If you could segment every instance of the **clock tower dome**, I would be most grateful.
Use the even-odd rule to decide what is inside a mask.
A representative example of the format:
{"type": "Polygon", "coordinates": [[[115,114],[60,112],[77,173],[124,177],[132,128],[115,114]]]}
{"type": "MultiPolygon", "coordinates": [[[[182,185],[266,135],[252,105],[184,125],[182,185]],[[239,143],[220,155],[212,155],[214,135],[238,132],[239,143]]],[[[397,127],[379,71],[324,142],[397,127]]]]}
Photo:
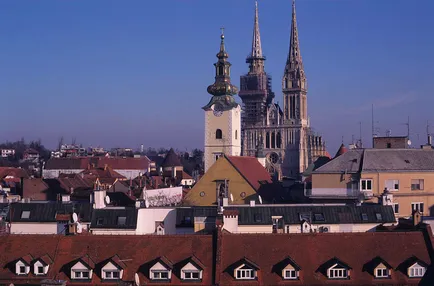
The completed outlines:
{"type": "Polygon", "coordinates": [[[207,88],[207,92],[212,95],[211,99],[207,105],[202,108],[205,110],[205,144],[204,148],[205,172],[209,169],[212,164],[222,155],[237,156],[241,156],[241,108],[233,96],[238,93],[237,87],[231,84],[230,75],[230,70],[231,64],[227,60],[229,56],[225,49],[223,29],[222,29],[220,49],[217,55],[218,61],[214,64],[215,68],[215,82],[207,88]]]}

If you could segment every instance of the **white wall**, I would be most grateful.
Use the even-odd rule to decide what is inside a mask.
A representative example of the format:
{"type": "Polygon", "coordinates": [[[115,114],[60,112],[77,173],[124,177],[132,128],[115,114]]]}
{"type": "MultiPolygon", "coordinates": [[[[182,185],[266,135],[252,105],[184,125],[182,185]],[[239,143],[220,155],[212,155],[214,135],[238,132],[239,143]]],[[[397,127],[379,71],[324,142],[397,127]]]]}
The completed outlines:
{"type": "Polygon", "coordinates": [[[54,178],[58,178],[60,173],[67,174],[77,174],[83,171],[85,169],[43,169],[42,174],[43,178],[49,179],[54,178]]]}
{"type": "Polygon", "coordinates": [[[147,198],[148,201],[150,205],[155,207],[160,206],[165,206],[176,205],[180,203],[182,199],[182,187],[171,187],[173,188],[168,188],[152,189],[148,190],[144,188],[142,193],[143,199],[147,198]]]}
{"type": "Polygon", "coordinates": [[[165,234],[176,234],[176,210],[173,208],[142,208],[138,210],[137,230],[135,234],[153,234],[156,230],[155,226],[157,221],[160,222],[160,221],[164,222],[165,234]]]}
{"type": "Polygon", "coordinates": [[[126,229],[125,230],[121,229],[91,229],[91,233],[95,235],[134,235],[136,234],[136,230],[126,229]]]}
{"type": "MultiPolygon", "coordinates": [[[[312,232],[319,232],[319,227],[328,227],[328,232],[340,233],[345,232],[367,232],[374,231],[379,224],[369,223],[364,224],[323,224],[325,225],[315,224],[311,225],[308,229],[308,231],[312,230],[312,232]]],[[[237,233],[272,233],[272,225],[239,225],[237,233]]],[[[287,227],[289,226],[289,233],[301,233],[301,223],[299,226],[298,224],[294,225],[286,225],[285,226],[284,232],[287,233],[287,227]]],[[[224,228],[232,232],[231,230],[224,225],[224,228]]]]}
{"type": "Polygon", "coordinates": [[[30,270],[30,266],[25,265],[22,261],[18,261],[15,266],[15,273],[20,273],[19,270],[20,272],[20,267],[22,266],[26,267],[26,272],[28,273],[30,270]]]}
{"type": "Polygon", "coordinates": [[[239,231],[238,228],[238,216],[230,216],[224,215],[223,220],[223,228],[232,233],[236,233],[239,231]]]}
{"type": "Polygon", "coordinates": [[[147,169],[138,170],[130,169],[114,169],[114,171],[115,171],[122,175],[128,179],[133,179],[137,177],[141,174],[145,174],[147,171],[147,169]]]}
{"type": "Polygon", "coordinates": [[[36,222],[30,223],[22,223],[12,222],[11,225],[11,231],[10,229],[11,234],[57,234],[58,226],[56,222],[50,223],[40,223],[36,222]]]}

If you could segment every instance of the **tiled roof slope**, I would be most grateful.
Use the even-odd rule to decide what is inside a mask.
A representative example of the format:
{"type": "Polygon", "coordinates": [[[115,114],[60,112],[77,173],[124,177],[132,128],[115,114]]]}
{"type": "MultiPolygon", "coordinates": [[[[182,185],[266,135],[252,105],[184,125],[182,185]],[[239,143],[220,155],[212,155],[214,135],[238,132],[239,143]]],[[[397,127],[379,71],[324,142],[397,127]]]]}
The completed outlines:
{"type": "Polygon", "coordinates": [[[107,236],[96,235],[68,236],[42,235],[9,235],[1,237],[0,250],[0,266],[0,283],[27,284],[27,281],[37,282],[47,278],[67,281],[67,285],[118,285],[117,283],[102,281],[100,270],[95,269],[91,281],[87,282],[79,281],[74,281],[69,278],[69,266],[78,259],[87,255],[97,265],[117,255],[122,260],[126,267],[122,280],[128,282],[134,282],[135,273],[139,272],[140,285],[148,285],[149,281],[148,275],[149,263],[160,257],[164,256],[174,264],[174,271],[171,284],[178,285],[212,285],[213,257],[212,236],[197,235],[155,236],[150,235],[144,236],[117,235],[107,236]],[[49,255],[55,263],[50,265],[47,277],[37,277],[32,274],[24,277],[19,277],[11,271],[12,262],[29,254],[36,259],[45,255],[49,255]],[[192,256],[205,266],[202,281],[188,283],[179,279],[179,269],[182,263],[192,256]]]}
{"type": "Polygon", "coordinates": [[[314,173],[339,173],[343,172],[352,173],[356,173],[360,171],[365,172],[383,172],[406,171],[434,171],[434,150],[412,149],[357,149],[355,150],[350,150],[327,163],[321,167],[314,171],[314,173]]]}
{"type": "Polygon", "coordinates": [[[345,171],[348,173],[356,173],[360,171],[362,158],[363,158],[363,150],[359,149],[355,150],[351,150],[333,159],[324,165],[315,170],[313,173],[339,173],[345,171]]]}
{"type": "Polygon", "coordinates": [[[225,156],[228,160],[248,182],[257,192],[261,185],[260,181],[264,181],[268,183],[273,183],[270,175],[267,171],[259,162],[255,157],[239,156],[225,156]]]}
{"type": "Polygon", "coordinates": [[[115,170],[124,170],[128,169],[133,170],[147,170],[150,160],[146,157],[135,158],[129,157],[124,158],[118,157],[111,158],[101,157],[80,157],[76,158],[52,158],[48,160],[44,168],[48,170],[61,169],[86,169],[90,166],[97,168],[104,168],[105,164],[115,170]]]}
{"type": "Polygon", "coordinates": [[[384,172],[389,171],[434,171],[434,150],[412,149],[366,149],[364,153],[363,166],[363,172],[375,172],[380,171],[384,172]]]}
{"type": "Polygon", "coordinates": [[[22,168],[6,167],[0,167],[0,179],[2,179],[8,176],[11,176],[17,178],[29,178],[29,176],[27,172],[23,169],[22,168]]]}
{"type": "Polygon", "coordinates": [[[173,148],[171,148],[164,158],[164,160],[161,165],[163,168],[166,167],[172,167],[183,166],[178,156],[175,152],[173,148]]]}
{"type": "Polygon", "coordinates": [[[279,285],[283,284],[300,285],[413,285],[418,285],[418,279],[411,279],[399,270],[394,270],[413,255],[430,265],[430,260],[422,232],[414,232],[410,233],[339,233],[286,235],[282,234],[222,234],[221,267],[220,285],[241,285],[240,281],[235,280],[226,270],[234,263],[246,256],[259,266],[258,281],[242,282],[242,285],[279,285]],[[340,281],[330,280],[318,271],[320,266],[335,257],[346,263],[352,268],[349,280],[340,281]],[[289,256],[301,268],[299,281],[284,282],[279,274],[273,271],[276,265],[289,256]],[[390,279],[376,279],[369,273],[363,270],[365,265],[377,257],[378,255],[394,268],[390,279]]]}

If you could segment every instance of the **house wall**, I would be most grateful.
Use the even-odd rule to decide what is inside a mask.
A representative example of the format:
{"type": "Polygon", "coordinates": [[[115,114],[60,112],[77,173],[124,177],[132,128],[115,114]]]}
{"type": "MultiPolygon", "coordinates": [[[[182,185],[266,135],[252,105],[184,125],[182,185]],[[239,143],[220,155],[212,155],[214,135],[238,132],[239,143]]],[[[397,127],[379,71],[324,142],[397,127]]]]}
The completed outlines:
{"type": "Polygon", "coordinates": [[[128,169],[114,169],[114,171],[115,171],[122,175],[128,179],[133,179],[137,177],[141,174],[145,174],[147,171],[147,169],[136,170],[128,169]]]}
{"type": "Polygon", "coordinates": [[[144,187],[142,194],[147,197],[150,206],[167,206],[171,205],[178,204],[181,202],[182,198],[182,194],[183,192],[182,187],[171,187],[171,188],[149,189],[145,189],[144,187]]]}
{"type": "Polygon", "coordinates": [[[138,210],[137,230],[135,234],[154,234],[156,230],[156,222],[164,222],[164,228],[165,234],[176,234],[176,210],[173,208],[161,208],[157,209],[151,208],[142,208],[138,210]]]}
{"type": "Polygon", "coordinates": [[[95,235],[134,235],[136,234],[136,230],[128,229],[91,229],[91,233],[95,235]]]}
{"type": "Polygon", "coordinates": [[[230,163],[226,158],[222,157],[212,165],[204,175],[186,195],[184,200],[186,205],[207,206],[216,205],[216,184],[215,180],[220,180],[229,179],[229,193],[232,193],[234,199],[234,203],[229,200],[229,204],[248,204],[251,199],[256,199],[256,192],[250,185],[230,163]],[[240,197],[243,192],[247,195],[244,198],[240,197]],[[201,192],[205,192],[203,196],[201,196],[201,192]]]}
{"type": "Polygon", "coordinates": [[[359,176],[356,174],[322,174],[312,173],[312,194],[314,191],[314,189],[318,189],[319,192],[321,188],[322,189],[352,189],[352,181],[354,180],[358,181],[359,176]]]}
{"type": "Polygon", "coordinates": [[[434,215],[434,172],[398,172],[394,173],[390,172],[384,172],[380,173],[362,173],[361,178],[364,179],[372,179],[373,194],[374,198],[372,201],[377,201],[378,196],[382,194],[386,186],[386,180],[399,180],[399,191],[392,191],[394,203],[399,203],[399,213],[395,216],[402,217],[407,217],[412,215],[412,203],[416,203],[420,202],[424,203],[424,210],[423,215],[434,215]],[[411,179],[424,179],[424,190],[411,190],[411,179]]]}
{"type": "MultiPolygon", "coordinates": [[[[315,224],[308,227],[307,231],[318,232],[320,227],[328,227],[330,232],[338,233],[341,232],[367,232],[372,231],[380,224],[374,224],[369,223],[365,224],[315,224]]],[[[271,224],[269,225],[239,225],[237,233],[272,233],[273,228],[271,224]]],[[[287,233],[289,226],[289,233],[302,233],[301,229],[302,227],[300,223],[296,225],[285,225],[284,233],[287,233]]],[[[227,230],[232,232],[231,230],[227,229],[227,230]]]]}
{"type": "Polygon", "coordinates": [[[30,223],[12,222],[10,232],[13,234],[57,234],[58,228],[58,227],[56,222],[50,223],[44,223],[34,222],[30,223]]]}
{"type": "Polygon", "coordinates": [[[60,173],[67,174],[77,174],[85,170],[83,169],[43,169],[42,172],[42,177],[46,179],[58,178],[60,173]]]}

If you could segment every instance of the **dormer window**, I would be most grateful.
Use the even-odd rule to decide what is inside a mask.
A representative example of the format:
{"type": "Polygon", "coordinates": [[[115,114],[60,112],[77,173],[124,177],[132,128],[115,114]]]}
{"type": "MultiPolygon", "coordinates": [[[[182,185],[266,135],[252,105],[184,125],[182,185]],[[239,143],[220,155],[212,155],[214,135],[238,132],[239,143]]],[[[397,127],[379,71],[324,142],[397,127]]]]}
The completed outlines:
{"type": "Polygon", "coordinates": [[[414,278],[423,277],[425,273],[426,269],[424,266],[419,264],[420,263],[416,263],[414,264],[408,268],[408,275],[410,278],[414,278]]]}
{"type": "Polygon", "coordinates": [[[333,258],[322,265],[320,266],[319,271],[323,273],[328,279],[349,279],[350,277],[350,273],[351,267],[342,261],[337,258],[333,258]]]}
{"type": "Polygon", "coordinates": [[[246,258],[243,258],[230,266],[227,271],[232,272],[233,277],[238,280],[252,280],[257,278],[257,271],[259,270],[259,266],[257,265],[253,262],[246,258]]]}
{"type": "Polygon", "coordinates": [[[34,258],[30,255],[27,255],[23,257],[19,259],[18,259],[15,265],[15,273],[18,275],[28,275],[30,271],[30,265],[33,259],[34,258]]]}
{"type": "Polygon", "coordinates": [[[204,266],[197,258],[193,256],[188,259],[185,264],[181,269],[181,279],[184,280],[201,280],[202,278],[204,266]]]}
{"type": "Polygon", "coordinates": [[[94,262],[87,256],[84,257],[79,259],[75,262],[75,263],[71,268],[71,277],[72,279],[83,280],[88,280],[92,279],[93,269],[95,266],[94,262]]]}
{"type": "Polygon", "coordinates": [[[22,211],[21,215],[21,219],[29,219],[30,217],[30,211],[22,211]]]}
{"type": "MultiPolygon", "coordinates": [[[[173,266],[172,262],[167,259],[168,258],[162,257],[158,257],[153,263],[152,267],[150,267],[149,272],[149,277],[153,280],[170,280],[172,272],[173,266]]],[[[190,279],[192,278],[188,278],[186,279],[190,279]]]]}
{"type": "Polygon", "coordinates": [[[391,275],[388,273],[390,273],[389,269],[388,269],[384,267],[378,267],[375,272],[375,273],[376,278],[387,278],[391,275]]]}
{"type": "Polygon", "coordinates": [[[52,264],[52,260],[51,259],[48,255],[44,255],[36,260],[33,264],[33,273],[36,275],[47,275],[50,264],[52,264]]]}
{"type": "Polygon", "coordinates": [[[111,280],[117,280],[122,279],[124,268],[126,268],[126,266],[119,257],[117,254],[109,259],[102,263],[101,274],[102,279],[111,280]]]}
{"type": "Polygon", "coordinates": [[[345,279],[349,277],[349,275],[348,270],[344,267],[339,266],[341,265],[338,265],[331,267],[328,272],[328,278],[333,279],[345,279]]]}
{"type": "Polygon", "coordinates": [[[301,269],[289,256],[282,261],[275,265],[274,268],[281,272],[281,277],[286,280],[295,280],[299,279],[299,272],[301,269]]]}

